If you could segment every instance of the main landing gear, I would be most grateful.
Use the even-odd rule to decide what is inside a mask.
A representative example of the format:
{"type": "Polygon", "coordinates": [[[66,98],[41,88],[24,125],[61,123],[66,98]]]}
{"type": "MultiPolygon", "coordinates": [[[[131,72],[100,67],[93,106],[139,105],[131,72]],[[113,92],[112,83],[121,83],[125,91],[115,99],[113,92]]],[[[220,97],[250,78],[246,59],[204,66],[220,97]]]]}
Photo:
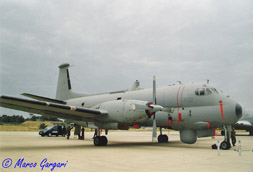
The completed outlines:
{"type": "Polygon", "coordinates": [[[160,128],[160,135],[158,137],[158,142],[161,143],[168,143],[168,136],[167,135],[163,135],[162,132],[162,128],[160,128]]]}
{"type": "Polygon", "coordinates": [[[94,139],[94,145],[97,146],[106,146],[108,142],[107,137],[105,136],[96,136],[94,139]]]}
{"type": "MultiPolygon", "coordinates": [[[[106,136],[101,136],[100,137],[101,133],[100,129],[96,129],[95,132],[93,140],[94,138],[94,145],[97,146],[106,146],[108,142],[108,141],[106,136]]],[[[107,135],[107,132],[106,133],[107,135]]]]}

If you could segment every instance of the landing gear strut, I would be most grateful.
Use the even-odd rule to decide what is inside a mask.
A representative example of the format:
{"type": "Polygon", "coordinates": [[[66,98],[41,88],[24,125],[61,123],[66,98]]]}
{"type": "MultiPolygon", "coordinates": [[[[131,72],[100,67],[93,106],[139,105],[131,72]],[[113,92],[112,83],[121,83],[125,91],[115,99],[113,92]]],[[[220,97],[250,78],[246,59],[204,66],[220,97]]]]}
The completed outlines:
{"type": "Polygon", "coordinates": [[[94,139],[94,145],[97,146],[106,146],[108,142],[107,137],[105,136],[99,136],[101,135],[99,127],[95,132],[94,139]]]}
{"type": "Polygon", "coordinates": [[[160,128],[160,135],[158,137],[158,142],[161,143],[168,143],[168,136],[167,135],[163,135],[162,132],[162,128],[160,128]]]}
{"type": "Polygon", "coordinates": [[[231,147],[230,139],[231,137],[231,125],[224,125],[225,134],[224,139],[224,140],[225,141],[221,142],[220,147],[221,149],[226,150],[230,149],[231,147]]]}

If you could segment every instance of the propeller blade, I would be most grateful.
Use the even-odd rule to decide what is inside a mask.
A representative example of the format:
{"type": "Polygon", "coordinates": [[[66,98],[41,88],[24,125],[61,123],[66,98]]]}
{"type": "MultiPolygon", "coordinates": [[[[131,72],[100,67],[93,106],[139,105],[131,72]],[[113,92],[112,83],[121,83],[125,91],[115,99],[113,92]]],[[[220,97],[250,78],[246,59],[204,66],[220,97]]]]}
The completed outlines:
{"type": "MultiPolygon", "coordinates": [[[[153,129],[152,138],[152,142],[156,142],[157,140],[157,129],[155,115],[156,115],[154,111],[153,120],[153,129]]],[[[153,105],[156,105],[157,101],[156,103],[156,78],[157,77],[153,76],[153,105]]]]}
{"type": "Polygon", "coordinates": [[[152,138],[152,142],[156,142],[157,140],[157,129],[156,122],[155,115],[154,113],[153,122],[153,129],[152,138]]]}
{"type": "Polygon", "coordinates": [[[153,76],[153,103],[155,106],[157,102],[156,101],[156,78],[157,77],[153,76]]]}

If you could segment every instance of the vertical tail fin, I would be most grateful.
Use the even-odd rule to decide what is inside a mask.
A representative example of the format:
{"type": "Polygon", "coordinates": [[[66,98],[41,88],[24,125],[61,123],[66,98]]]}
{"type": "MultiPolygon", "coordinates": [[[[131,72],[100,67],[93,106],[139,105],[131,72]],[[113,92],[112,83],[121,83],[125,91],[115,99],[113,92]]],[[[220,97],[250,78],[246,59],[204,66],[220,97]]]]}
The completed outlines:
{"type": "Polygon", "coordinates": [[[57,89],[56,94],[56,99],[61,100],[65,100],[69,99],[74,98],[85,96],[84,94],[80,94],[78,93],[72,92],[70,77],[68,68],[69,68],[70,65],[67,63],[65,63],[59,66],[59,73],[57,89]]]}

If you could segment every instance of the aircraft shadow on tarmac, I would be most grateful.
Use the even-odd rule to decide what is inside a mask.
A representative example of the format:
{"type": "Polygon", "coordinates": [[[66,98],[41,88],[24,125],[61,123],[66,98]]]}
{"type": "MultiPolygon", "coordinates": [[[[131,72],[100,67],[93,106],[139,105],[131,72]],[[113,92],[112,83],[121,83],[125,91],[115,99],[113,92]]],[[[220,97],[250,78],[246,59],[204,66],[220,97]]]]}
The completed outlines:
{"type": "MultiPolygon", "coordinates": [[[[34,145],[20,146],[4,146],[0,148],[1,152],[25,151],[42,151],[49,150],[47,151],[54,150],[65,150],[86,149],[97,149],[126,148],[134,148],[145,149],[146,147],[163,148],[173,148],[200,149],[210,149],[210,146],[205,145],[207,144],[201,145],[203,144],[199,145],[194,144],[190,145],[181,143],[183,142],[177,141],[172,141],[168,143],[163,143],[143,142],[135,142],[115,141],[110,141],[107,146],[94,146],[93,144],[93,140],[88,138],[89,144],[85,144],[81,143],[77,145],[68,145],[68,142],[66,142],[66,145],[58,145],[60,146],[54,145],[46,145],[38,146],[34,145]]],[[[199,141],[200,142],[205,142],[205,140],[199,141]]]]}
{"type": "Polygon", "coordinates": [[[122,148],[126,148],[133,147],[131,148],[138,147],[142,148],[149,147],[153,147],[157,148],[161,147],[166,148],[176,148],[197,149],[210,149],[210,147],[206,147],[206,145],[198,145],[194,144],[190,145],[188,144],[184,144],[180,141],[172,141],[168,143],[161,143],[143,142],[126,142],[112,141],[106,146],[114,148],[117,147],[122,148]]]}

